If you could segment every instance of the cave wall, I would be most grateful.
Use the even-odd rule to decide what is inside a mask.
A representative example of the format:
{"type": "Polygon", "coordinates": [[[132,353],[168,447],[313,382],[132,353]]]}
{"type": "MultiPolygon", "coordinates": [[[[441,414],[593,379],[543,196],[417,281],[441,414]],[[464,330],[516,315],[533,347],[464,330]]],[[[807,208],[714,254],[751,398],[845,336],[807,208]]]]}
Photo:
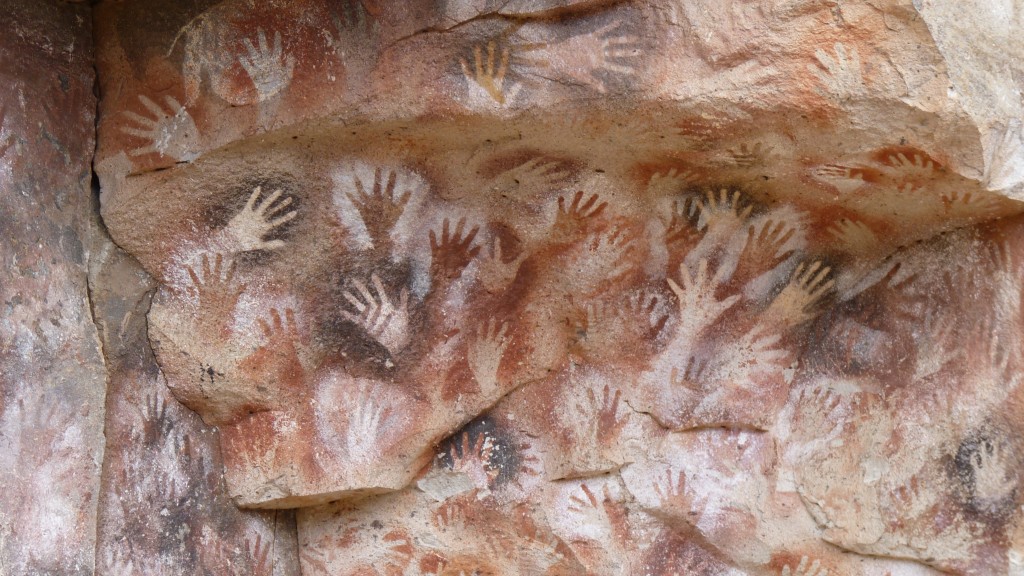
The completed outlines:
{"type": "Polygon", "coordinates": [[[1020,2],[771,0],[767,1],[437,0],[103,0],[92,3],[10,1],[11,32],[1,38],[0,134],[4,275],[0,281],[0,439],[6,464],[0,472],[0,574],[651,574],[1024,574],[1024,429],[1021,421],[1024,308],[1024,154],[1020,2]]]}
{"type": "Polygon", "coordinates": [[[0,476],[0,574],[92,574],[94,562],[98,492],[104,444],[106,372],[88,295],[88,268],[100,230],[98,202],[91,188],[96,116],[95,77],[90,11],[88,6],[18,0],[5,3],[5,33],[0,36],[0,220],[2,274],[0,278],[0,476]]]}

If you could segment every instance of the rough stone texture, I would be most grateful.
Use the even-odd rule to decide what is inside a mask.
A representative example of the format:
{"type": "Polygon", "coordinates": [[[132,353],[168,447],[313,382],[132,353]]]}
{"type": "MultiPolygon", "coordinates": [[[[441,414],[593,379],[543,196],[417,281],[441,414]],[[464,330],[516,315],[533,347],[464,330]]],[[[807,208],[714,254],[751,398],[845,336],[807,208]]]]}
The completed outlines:
{"type": "Polygon", "coordinates": [[[88,27],[87,8],[18,2],[13,54],[42,53],[48,61],[19,60],[3,93],[3,185],[15,190],[8,270],[30,272],[0,284],[10,314],[4,316],[2,433],[6,473],[1,572],[362,575],[709,574],[833,575],[1024,574],[1024,431],[1021,420],[1024,311],[1024,46],[1019,37],[1024,7],[1018,0],[971,3],[925,0],[579,0],[105,0],[92,9],[101,92],[95,161],[108,240],[93,228],[95,206],[86,191],[91,115],[64,122],[73,102],[91,112],[88,27]],[[106,411],[102,403],[100,343],[106,360],[106,411]],[[73,561],[52,552],[57,545],[80,551],[73,561]],[[59,402],[38,392],[57,379],[59,402]],[[82,82],[61,67],[72,53],[82,82]],[[72,319],[48,323],[55,305],[72,319]]]}
{"type": "Polygon", "coordinates": [[[950,86],[950,98],[956,99],[971,117],[980,133],[985,159],[982,176],[989,189],[1000,191],[1018,200],[1024,193],[1024,133],[1021,128],[1024,117],[1024,70],[1018,57],[1024,50],[1024,41],[1019,33],[1024,23],[1024,10],[1019,2],[1011,1],[976,3],[966,7],[960,3],[924,0],[915,3],[933,35],[937,47],[946,63],[950,86]]]}
{"type": "Polygon", "coordinates": [[[99,64],[104,87],[97,158],[104,218],[113,237],[158,283],[148,317],[148,337],[171,394],[219,431],[227,491],[244,508],[297,508],[303,574],[856,574],[1007,573],[1020,570],[1022,438],[1018,412],[1021,314],[1020,211],[1019,62],[972,39],[994,18],[1009,42],[1021,8],[1008,4],[958,20],[953,4],[893,2],[402,2],[123,2],[98,6],[99,64]]]}
{"type": "Polygon", "coordinates": [[[147,341],[146,320],[154,283],[135,261],[108,242],[91,259],[90,281],[97,324],[100,328],[109,376],[106,411],[104,474],[100,488],[96,574],[118,576],[133,574],[249,574],[259,576],[290,576],[299,574],[294,514],[291,510],[262,513],[239,510],[229,499],[224,485],[217,430],[203,425],[195,415],[171,399],[147,341]]]}
{"type": "Polygon", "coordinates": [[[0,574],[92,574],[96,532],[96,510],[103,446],[104,366],[96,329],[91,319],[87,286],[87,263],[99,223],[90,185],[96,103],[93,93],[94,76],[89,8],[47,0],[13,0],[4,3],[4,31],[0,39],[0,309],[0,574]]]}

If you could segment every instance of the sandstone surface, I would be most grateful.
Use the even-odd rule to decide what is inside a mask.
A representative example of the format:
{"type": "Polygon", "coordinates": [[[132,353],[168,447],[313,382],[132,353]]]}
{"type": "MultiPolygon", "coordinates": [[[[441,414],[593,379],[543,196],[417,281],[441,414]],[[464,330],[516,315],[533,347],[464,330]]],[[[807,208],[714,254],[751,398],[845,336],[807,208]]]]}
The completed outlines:
{"type": "Polygon", "coordinates": [[[92,5],[16,1],[15,33],[0,41],[8,81],[0,95],[5,269],[0,326],[2,485],[17,497],[0,504],[0,573],[347,575],[762,574],[774,576],[1024,574],[1024,204],[1024,3],[936,0],[193,0],[104,0],[92,5]]]}
{"type": "Polygon", "coordinates": [[[88,7],[12,0],[5,5],[5,32],[0,37],[0,236],[0,423],[0,574],[91,574],[94,562],[97,498],[103,452],[105,367],[87,293],[87,269],[99,226],[96,200],[90,190],[95,131],[94,64],[88,7]]]}

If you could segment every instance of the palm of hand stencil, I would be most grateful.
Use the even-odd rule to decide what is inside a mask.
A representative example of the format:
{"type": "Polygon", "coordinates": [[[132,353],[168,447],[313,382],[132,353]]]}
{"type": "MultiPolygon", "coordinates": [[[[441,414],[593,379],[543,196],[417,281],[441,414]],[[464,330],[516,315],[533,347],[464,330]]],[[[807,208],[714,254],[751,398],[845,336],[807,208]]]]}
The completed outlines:
{"type": "Polygon", "coordinates": [[[511,340],[508,334],[508,323],[498,322],[493,318],[480,326],[474,339],[470,342],[467,357],[470,369],[479,388],[480,395],[487,401],[493,401],[500,392],[498,375],[502,358],[511,340]]]}
{"type": "Polygon", "coordinates": [[[737,284],[741,285],[774,268],[788,259],[795,253],[794,249],[787,250],[787,245],[796,232],[795,228],[782,221],[765,220],[757,230],[755,226],[748,227],[747,241],[739,257],[737,268],[732,277],[737,284]]]}
{"type": "Polygon", "coordinates": [[[165,96],[166,110],[145,95],[140,95],[139,100],[152,116],[147,116],[131,111],[125,112],[131,123],[121,127],[121,131],[142,140],[145,144],[129,150],[129,155],[133,157],[154,154],[167,157],[179,162],[189,162],[199,157],[199,134],[194,121],[186,109],[171,95],[165,96]]]}
{"type": "Polygon", "coordinates": [[[580,486],[580,494],[575,494],[569,497],[568,511],[575,516],[584,534],[592,540],[603,541],[610,537],[613,532],[613,522],[609,512],[609,507],[613,505],[608,487],[604,486],[598,494],[587,484],[583,482],[580,486]]]}
{"type": "Polygon", "coordinates": [[[496,237],[479,264],[478,277],[485,289],[493,293],[498,293],[509,286],[517,274],[521,264],[530,254],[525,250],[521,250],[518,256],[508,260],[503,254],[500,238],[496,237]]]}
{"type": "Polygon", "coordinates": [[[802,262],[795,270],[791,280],[773,301],[766,314],[787,325],[793,326],[805,323],[817,315],[817,307],[836,283],[828,277],[832,269],[818,260],[808,265],[802,262]]]}
{"type": "Polygon", "coordinates": [[[457,223],[454,231],[450,231],[449,220],[445,217],[439,237],[432,229],[429,234],[432,255],[431,264],[431,272],[433,277],[439,281],[450,281],[459,277],[463,270],[480,251],[480,246],[473,246],[473,242],[480,228],[475,226],[463,235],[466,222],[466,218],[461,218],[457,223]]]}
{"type": "Polygon", "coordinates": [[[620,413],[620,401],[623,393],[618,389],[611,389],[609,385],[604,385],[600,399],[593,389],[587,388],[587,396],[590,404],[597,417],[593,419],[594,427],[594,437],[600,446],[609,446],[614,444],[627,423],[625,415],[620,413]]]}
{"type": "Polygon", "coordinates": [[[974,498],[978,501],[980,507],[993,506],[998,502],[1006,498],[1015,490],[1018,483],[1014,469],[1014,464],[1006,448],[1002,443],[986,440],[979,443],[977,450],[972,454],[969,461],[973,482],[974,498]]]}
{"type": "Polygon", "coordinates": [[[835,54],[834,58],[823,49],[818,49],[815,55],[821,67],[808,64],[807,69],[818,78],[823,88],[818,92],[824,96],[844,101],[865,95],[867,90],[862,74],[862,68],[860,56],[856,47],[849,49],[842,43],[836,43],[834,47],[835,54]]]}
{"type": "Polygon", "coordinates": [[[679,274],[680,284],[671,278],[667,279],[668,285],[677,297],[680,315],[677,334],[687,338],[695,338],[700,331],[709,326],[725,312],[734,306],[740,299],[740,295],[733,295],[721,300],[715,295],[718,287],[723,282],[724,272],[720,269],[713,274],[709,273],[709,261],[703,258],[698,264],[696,273],[691,274],[685,265],[680,265],[679,274]]]}
{"type": "Polygon", "coordinates": [[[373,457],[376,449],[376,440],[379,434],[385,416],[385,410],[374,396],[369,386],[363,386],[357,392],[352,404],[352,410],[349,416],[345,439],[347,453],[353,464],[364,465],[373,457]]]}
{"type": "Polygon", "coordinates": [[[469,99],[472,106],[477,107],[486,107],[490,105],[504,106],[514,101],[522,88],[521,84],[512,82],[506,86],[506,80],[509,69],[511,54],[511,50],[508,46],[504,46],[498,51],[496,41],[489,41],[486,47],[486,58],[480,45],[473,47],[474,56],[472,69],[466,59],[460,59],[460,64],[465,78],[469,87],[469,99]]]}
{"type": "Polygon", "coordinates": [[[702,227],[706,227],[710,230],[730,230],[738,226],[752,213],[753,205],[746,200],[741,192],[737,190],[730,191],[722,187],[717,195],[712,191],[708,191],[705,196],[705,201],[701,210],[702,227]]]}
{"type": "Polygon", "coordinates": [[[477,434],[475,440],[471,440],[471,435],[467,432],[462,432],[460,444],[453,444],[449,450],[448,456],[451,461],[451,470],[465,474],[471,479],[478,488],[485,489],[492,485],[500,471],[491,462],[494,449],[493,440],[486,434],[477,434]]]}
{"type": "Polygon", "coordinates": [[[283,316],[277,308],[270,308],[269,313],[270,321],[260,317],[258,322],[265,341],[256,356],[262,355],[264,362],[263,373],[273,381],[269,392],[276,393],[287,388],[301,389],[302,366],[298,347],[301,339],[294,310],[290,308],[285,309],[283,316]]]}
{"type": "Polygon", "coordinates": [[[201,276],[190,266],[185,267],[193,284],[187,290],[198,297],[200,324],[203,335],[213,337],[222,337],[229,328],[232,314],[246,286],[235,279],[237,263],[233,261],[224,271],[223,255],[217,253],[212,268],[208,254],[203,254],[201,260],[201,276]]]}
{"type": "Polygon", "coordinates": [[[361,0],[348,0],[343,3],[341,10],[330,15],[334,28],[329,44],[334,51],[343,62],[349,65],[359,52],[372,43],[380,33],[380,24],[374,16],[368,12],[361,0]]]}
{"type": "Polygon", "coordinates": [[[382,173],[380,168],[375,170],[373,186],[370,192],[367,192],[361,179],[354,177],[353,182],[356,188],[356,194],[349,193],[348,197],[351,202],[358,212],[375,248],[379,249],[386,253],[390,250],[391,242],[390,234],[404,213],[411,196],[411,191],[407,190],[397,196],[395,194],[397,174],[393,171],[388,173],[386,184],[382,182],[382,173]]]}
{"type": "Polygon", "coordinates": [[[279,249],[285,245],[285,241],[280,239],[266,241],[265,237],[297,216],[297,211],[282,213],[292,202],[291,196],[282,197],[283,191],[275,190],[270,196],[261,200],[262,188],[258,185],[253,191],[243,209],[230,220],[225,229],[226,234],[233,244],[234,251],[242,252],[279,249]]]}
{"type": "Polygon", "coordinates": [[[257,44],[248,38],[244,40],[246,54],[239,56],[238,61],[252,80],[259,102],[267,101],[286,89],[291,82],[295,64],[295,59],[293,55],[285,53],[282,46],[282,39],[280,31],[275,31],[273,38],[273,45],[269,44],[264,29],[259,29],[257,35],[257,44]]]}
{"type": "Polygon", "coordinates": [[[669,197],[682,191],[686,186],[692,182],[695,177],[691,172],[687,171],[680,172],[678,168],[672,168],[665,172],[657,172],[652,175],[648,181],[647,185],[646,192],[653,197],[669,197]]]}
{"type": "Polygon", "coordinates": [[[550,47],[550,53],[557,55],[552,61],[583,62],[557,71],[571,81],[602,93],[608,92],[608,81],[614,78],[629,77],[636,75],[644,50],[640,37],[621,32],[623,27],[621,22],[614,21],[595,31],[571,37],[564,41],[550,47]],[[569,56],[564,61],[562,55],[569,56]]]}
{"type": "Polygon", "coordinates": [[[379,277],[374,273],[369,280],[375,292],[373,294],[363,281],[358,279],[353,281],[354,291],[345,291],[344,296],[356,312],[343,310],[342,314],[346,319],[360,327],[369,335],[386,348],[392,356],[396,356],[406,345],[410,337],[410,321],[408,308],[409,298],[408,289],[402,287],[396,304],[392,299],[379,277]]]}
{"type": "Polygon", "coordinates": [[[707,501],[695,493],[692,488],[687,488],[687,479],[685,471],[676,471],[670,468],[665,472],[665,482],[655,481],[654,486],[654,491],[657,497],[659,509],[665,513],[675,516],[681,516],[688,524],[697,525],[703,516],[707,501]]]}

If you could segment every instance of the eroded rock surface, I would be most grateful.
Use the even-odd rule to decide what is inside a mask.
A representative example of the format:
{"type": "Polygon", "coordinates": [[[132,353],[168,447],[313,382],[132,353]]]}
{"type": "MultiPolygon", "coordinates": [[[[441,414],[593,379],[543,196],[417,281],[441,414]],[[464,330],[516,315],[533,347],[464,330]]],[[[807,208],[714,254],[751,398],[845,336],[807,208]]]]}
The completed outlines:
{"type": "MultiPolygon", "coordinates": [[[[98,573],[482,575],[487,574],[710,574],[833,575],[1020,574],[1024,569],[1021,396],[1024,254],[1021,46],[1015,35],[1024,5],[1000,1],[965,12],[962,3],[900,0],[642,1],[127,0],[100,2],[92,9],[101,92],[95,162],[109,243],[96,234],[59,289],[81,294],[84,270],[107,369],[106,418],[90,411],[78,450],[104,465],[77,509],[98,533],[74,541],[95,550],[98,573]]],[[[4,152],[5,184],[22,182],[18,162],[53,168],[44,155],[28,157],[25,136],[4,152]]],[[[37,567],[22,532],[6,529],[4,566],[37,567]]],[[[4,422],[26,411],[28,394],[5,384],[4,422]]],[[[39,368],[15,337],[2,349],[16,366],[39,368]]],[[[38,480],[15,480],[24,508],[38,501],[38,480]]],[[[87,195],[78,200],[77,223],[73,239],[89,230],[87,195]]],[[[3,130],[27,129],[36,125],[29,114],[3,130]]],[[[31,454],[44,467],[76,462],[31,454]]],[[[74,390],[76,407],[96,399],[74,390]]],[[[87,158],[89,141],[68,163],[87,158]]]]}
{"type": "Polygon", "coordinates": [[[0,574],[91,574],[96,537],[97,494],[103,450],[105,379],[99,340],[91,316],[87,284],[87,265],[99,225],[90,185],[96,103],[93,93],[94,72],[88,8],[55,2],[13,0],[4,4],[5,30],[0,39],[0,266],[0,446],[0,574]]]}
{"type": "MultiPolygon", "coordinates": [[[[1020,229],[1013,204],[946,170],[923,151],[881,146],[856,162],[873,180],[859,185],[862,196],[916,193],[919,203],[899,216],[918,225],[901,229],[867,203],[838,209],[815,201],[824,187],[817,163],[776,157],[766,184],[759,166],[721,167],[713,159],[741,146],[728,140],[680,161],[645,167],[630,152],[588,158],[586,142],[609,141],[599,134],[563,136],[555,149],[544,146],[559,121],[539,121],[534,133],[524,118],[512,143],[491,147],[423,125],[402,130],[408,153],[397,157],[383,136],[324,128],[317,138],[286,135],[211,155],[185,168],[129,178],[118,192],[133,200],[106,213],[112,229],[153,230],[135,252],[162,282],[150,313],[150,337],[173,394],[219,427],[229,490],[244,507],[306,507],[338,498],[344,503],[300,511],[300,535],[307,571],[359,573],[354,564],[428,573],[434,568],[522,573],[626,573],[796,569],[804,556],[834,571],[911,570],[889,557],[914,560],[940,569],[985,573],[1006,564],[1018,510],[1014,415],[1021,292],[1017,246],[1020,229]],[[275,174],[239,184],[238,165],[273,166],[275,174]],[[168,222],[168,198],[188,198],[181,226],[168,222]],[[997,223],[971,224],[980,208],[1009,214],[997,223]],[[855,562],[824,543],[862,554],[855,562]],[[960,209],[955,198],[978,197],[960,209]]],[[[821,149],[813,134],[795,144],[821,149]]]]}
{"type": "Polygon", "coordinates": [[[242,573],[279,576],[298,575],[297,546],[293,510],[262,512],[240,510],[230,498],[224,484],[218,431],[203,424],[197,416],[171,398],[147,339],[147,316],[155,283],[135,261],[108,241],[91,259],[90,274],[91,297],[107,363],[108,377],[105,431],[104,474],[99,488],[96,573],[118,576],[129,574],[221,574],[242,573]]]}

